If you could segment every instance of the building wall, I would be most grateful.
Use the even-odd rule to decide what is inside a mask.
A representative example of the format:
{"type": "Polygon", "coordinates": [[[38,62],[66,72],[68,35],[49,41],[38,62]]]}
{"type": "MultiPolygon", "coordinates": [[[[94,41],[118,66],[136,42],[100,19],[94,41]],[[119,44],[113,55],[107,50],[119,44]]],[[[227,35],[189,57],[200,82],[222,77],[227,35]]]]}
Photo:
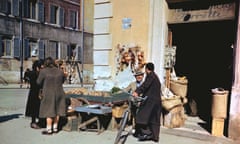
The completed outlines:
{"type": "MultiPolygon", "coordinates": [[[[83,74],[83,79],[89,82],[93,80],[92,76],[93,66],[92,68],[93,62],[93,34],[88,32],[84,32],[84,40],[82,38],[83,34],[80,30],[80,0],[70,1],[71,0],[63,1],[59,1],[53,0],[47,1],[43,0],[45,8],[45,14],[46,18],[44,23],[40,23],[38,20],[26,18],[23,18],[23,39],[27,38],[28,39],[33,39],[37,41],[42,40],[46,48],[51,47],[50,41],[55,41],[59,43],[59,47],[63,50],[66,55],[67,51],[67,47],[71,44],[76,45],[77,49],[81,49],[82,41],[84,41],[84,47],[83,55],[87,55],[83,57],[83,63],[82,67],[78,64],[81,68],[85,68],[82,70],[83,74]],[[49,11],[50,7],[49,4],[53,4],[57,6],[64,8],[65,12],[65,22],[66,26],[62,27],[56,24],[49,24],[49,11]],[[68,11],[73,10],[78,12],[78,26],[74,29],[69,27],[69,21],[68,16],[69,18],[68,11]]],[[[4,77],[10,83],[20,83],[21,72],[20,68],[21,62],[19,58],[9,57],[0,57],[0,76],[4,77]]],[[[3,14],[5,13],[0,13],[0,36],[4,37],[8,36],[12,42],[12,48],[13,46],[13,39],[16,37],[20,37],[20,24],[18,18],[11,15],[3,14]]],[[[32,60],[33,61],[39,58],[37,57],[30,57],[23,60],[23,71],[27,68],[31,68],[32,64],[32,60]]],[[[62,60],[66,60],[65,56],[62,60]]],[[[47,52],[44,53],[47,54],[47,52]]]]}
{"type": "MultiPolygon", "coordinates": [[[[228,128],[229,138],[230,138],[240,143],[240,105],[240,77],[239,73],[240,67],[240,30],[240,12],[238,9],[238,22],[237,27],[238,25],[237,36],[237,40],[235,44],[235,62],[234,69],[235,67],[234,74],[234,82],[232,87],[230,107],[229,117],[229,130],[228,128]]],[[[235,6],[239,8],[240,5],[235,6]]]]}
{"type": "MultiPolygon", "coordinates": [[[[164,53],[164,48],[166,43],[167,31],[166,17],[167,9],[166,2],[163,0],[160,1],[156,0],[130,0],[132,1],[124,0],[119,1],[107,0],[95,0],[94,13],[94,78],[96,82],[96,89],[101,90],[108,90],[115,86],[122,88],[127,86],[130,82],[134,80],[133,74],[136,69],[141,68],[141,64],[138,64],[136,59],[138,51],[143,52],[143,61],[146,62],[150,61],[155,63],[157,72],[158,73],[164,74],[163,64],[162,61],[164,53]],[[119,50],[124,48],[125,52],[129,50],[133,51],[136,61],[132,67],[130,63],[126,64],[122,64],[120,59],[123,59],[123,54],[119,50]],[[160,6],[163,9],[159,9],[160,6]]],[[[161,75],[162,79],[165,75],[161,75]]]]}
{"type": "MultiPolygon", "coordinates": [[[[64,10],[65,16],[65,26],[69,26],[70,10],[77,11],[79,14],[80,16],[80,0],[63,0],[65,1],[57,0],[42,0],[43,4],[44,2],[45,12],[45,20],[48,24],[50,21],[50,6],[51,4],[54,5],[62,7],[65,11],[64,10]]],[[[78,29],[80,26],[81,20],[79,16],[78,21],[78,29]]]]}

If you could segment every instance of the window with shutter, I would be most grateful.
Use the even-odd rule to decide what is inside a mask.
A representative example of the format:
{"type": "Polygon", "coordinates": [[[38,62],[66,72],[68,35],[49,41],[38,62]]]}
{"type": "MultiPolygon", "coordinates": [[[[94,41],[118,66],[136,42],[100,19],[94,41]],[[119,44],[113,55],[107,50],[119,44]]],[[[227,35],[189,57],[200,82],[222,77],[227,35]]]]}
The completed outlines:
{"type": "Polygon", "coordinates": [[[44,60],[45,58],[45,54],[44,41],[42,40],[40,40],[39,43],[38,47],[39,45],[39,54],[38,52],[39,59],[44,60]]]}
{"type": "Polygon", "coordinates": [[[76,11],[72,11],[71,9],[70,14],[70,27],[74,28],[74,29],[78,27],[76,27],[77,19],[77,12],[76,11]]]}
{"type": "Polygon", "coordinates": [[[50,8],[50,23],[55,24],[57,24],[57,7],[53,5],[51,5],[50,8]]]}
{"type": "Polygon", "coordinates": [[[7,39],[5,41],[4,39],[5,51],[5,56],[12,56],[11,53],[11,40],[7,39]]]}
{"type": "Polygon", "coordinates": [[[0,37],[0,57],[3,56],[3,52],[5,52],[3,50],[2,37],[1,35],[0,37]]]}
{"type": "Polygon", "coordinates": [[[61,43],[61,47],[59,49],[60,55],[60,59],[66,59],[68,56],[68,47],[65,43],[61,43]]]}
{"type": "Polygon", "coordinates": [[[37,3],[34,1],[30,3],[30,18],[32,19],[36,19],[36,7],[37,3]]]}
{"type": "Polygon", "coordinates": [[[11,37],[8,37],[0,36],[0,56],[12,57],[13,55],[12,45],[12,41],[11,37]]]}
{"type": "Polygon", "coordinates": [[[0,12],[7,13],[8,13],[8,0],[0,0],[0,12]]]}
{"type": "Polygon", "coordinates": [[[64,27],[64,9],[62,8],[60,8],[59,21],[59,25],[62,27],[64,27]]]}
{"type": "Polygon", "coordinates": [[[49,45],[48,51],[46,55],[53,57],[51,58],[57,59],[58,57],[58,42],[52,41],[51,42],[50,40],[49,45]]]}
{"type": "Polygon", "coordinates": [[[28,39],[24,39],[24,58],[26,59],[30,57],[30,53],[29,40],[28,39]]]}
{"type": "Polygon", "coordinates": [[[13,11],[12,12],[13,15],[18,17],[19,15],[20,17],[20,12],[19,14],[20,10],[20,6],[19,3],[20,5],[19,0],[12,0],[13,3],[12,4],[13,9],[12,7],[13,11]]]}
{"type": "Polygon", "coordinates": [[[44,21],[44,4],[42,2],[38,2],[38,19],[42,24],[44,21]]]}
{"type": "Polygon", "coordinates": [[[37,4],[38,4],[36,0],[23,0],[23,16],[27,18],[36,19],[36,14],[37,12],[36,13],[37,8],[36,10],[37,4]]]}
{"type": "Polygon", "coordinates": [[[22,3],[23,9],[23,17],[30,18],[30,4],[29,0],[22,0],[23,4],[22,3]]]}
{"type": "Polygon", "coordinates": [[[16,58],[20,58],[20,39],[18,38],[14,38],[14,57],[16,58]]]}

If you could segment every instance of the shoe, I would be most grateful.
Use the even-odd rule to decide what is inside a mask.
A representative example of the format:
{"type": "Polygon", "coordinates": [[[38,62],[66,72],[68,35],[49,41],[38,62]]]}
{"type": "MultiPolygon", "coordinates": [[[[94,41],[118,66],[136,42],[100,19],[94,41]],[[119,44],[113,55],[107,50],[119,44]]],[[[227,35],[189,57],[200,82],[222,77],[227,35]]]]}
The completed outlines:
{"type": "Polygon", "coordinates": [[[41,134],[46,135],[52,135],[54,133],[50,130],[46,130],[41,132],[43,133],[41,134]]]}
{"type": "Polygon", "coordinates": [[[58,129],[53,129],[53,133],[57,134],[59,132],[58,129]]]}
{"type": "Polygon", "coordinates": [[[133,135],[132,133],[133,137],[134,137],[138,138],[139,136],[139,134],[138,133],[134,133],[133,135]]]}
{"type": "Polygon", "coordinates": [[[31,128],[36,129],[40,129],[40,128],[36,123],[32,123],[30,124],[31,128]]]}
{"type": "Polygon", "coordinates": [[[160,141],[152,138],[151,140],[155,143],[158,143],[160,141]]]}
{"type": "Polygon", "coordinates": [[[152,140],[153,139],[151,135],[147,135],[145,134],[143,135],[139,135],[138,138],[139,141],[145,141],[152,140]]]}

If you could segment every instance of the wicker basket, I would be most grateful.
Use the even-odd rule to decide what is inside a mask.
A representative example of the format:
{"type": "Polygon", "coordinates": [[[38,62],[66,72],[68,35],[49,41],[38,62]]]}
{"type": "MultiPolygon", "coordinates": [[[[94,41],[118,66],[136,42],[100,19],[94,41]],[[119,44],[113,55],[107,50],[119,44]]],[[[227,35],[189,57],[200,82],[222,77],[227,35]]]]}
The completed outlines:
{"type": "Polygon", "coordinates": [[[123,105],[121,106],[114,106],[112,109],[112,116],[116,118],[122,118],[124,112],[127,108],[127,105],[123,105]]]}
{"type": "Polygon", "coordinates": [[[170,89],[174,94],[182,97],[186,97],[187,93],[187,86],[188,82],[187,79],[181,79],[183,80],[177,79],[179,80],[171,80],[170,83],[170,89]]]}
{"type": "Polygon", "coordinates": [[[165,110],[169,111],[175,107],[181,105],[182,105],[182,101],[179,96],[175,96],[172,98],[162,98],[162,105],[165,110]]]}
{"type": "Polygon", "coordinates": [[[227,104],[229,91],[225,90],[227,91],[223,91],[220,93],[221,92],[217,93],[213,93],[212,104],[212,117],[217,118],[226,118],[227,116],[227,104]]]}

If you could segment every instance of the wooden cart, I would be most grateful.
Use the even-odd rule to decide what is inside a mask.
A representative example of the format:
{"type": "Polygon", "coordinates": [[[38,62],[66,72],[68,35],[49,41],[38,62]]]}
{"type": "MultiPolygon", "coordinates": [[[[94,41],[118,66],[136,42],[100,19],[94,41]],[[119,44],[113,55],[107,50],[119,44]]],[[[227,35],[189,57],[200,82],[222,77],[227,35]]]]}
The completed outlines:
{"type": "MultiPolygon", "coordinates": [[[[88,130],[88,126],[95,124],[97,128],[94,130],[97,130],[99,134],[101,132],[109,127],[109,123],[113,120],[112,115],[112,108],[118,106],[120,106],[127,102],[130,96],[126,93],[117,93],[109,96],[95,96],[91,95],[75,94],[67,94],[67,99],[71,99],[72,104],[76,100],[80,102],[75,102],[75,105],[72,105],[71,109],[68,112],[70,116],[74,115],[74,118],[76,118],[78,122],[77,123],[77,130],[88,130]]],[[[72,122],[72,120],[69,121],[72,122]]],[[[69,130],[69,125],[68,128],[69,130]]]]}

